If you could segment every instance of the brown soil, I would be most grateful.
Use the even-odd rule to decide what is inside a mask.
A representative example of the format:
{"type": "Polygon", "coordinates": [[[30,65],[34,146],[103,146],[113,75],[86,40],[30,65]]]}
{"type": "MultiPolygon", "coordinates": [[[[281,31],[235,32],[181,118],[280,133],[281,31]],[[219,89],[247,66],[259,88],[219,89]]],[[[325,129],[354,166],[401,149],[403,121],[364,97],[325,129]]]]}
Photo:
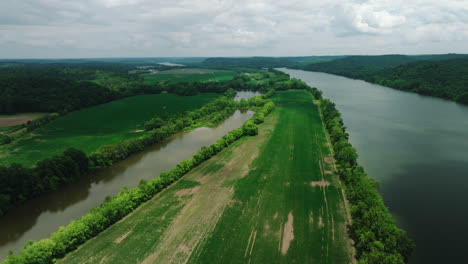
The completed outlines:
{"type": "Polygon", "coordinates": [[[116,239],[113,241],[118,244],[122,242],[133,230],[133,228],[127,232],[116,239]]]}
{"type": "Polygon", "coordinates": [[[333,162],[333,158],[331,157],[325,157],[324,160],[326,163],[332,163],[333,162]]]}
{"type": "Polygon", "coordinates": [[[207,175],[200,177],[195,180],[200,183],[204,183],[208,180],[209,176],[210,175],[207,175]]]}
{"type": "Polygon", "coordinates": [[[4,117],[0,117],[0,127],[5,127],[19,125],[25,123],[29,121],[35,120],[37,117],[38,116],[34,116],[30,115],[31,116],[22,116],[4,117]]]}
{"type": "Polygon", "coordinates": [[[318,101],[317,100],[313,100],[313,104],[316,104],[314,105],[318,104],[318,101]]]}
{"type": "Polygon", "coordinates": [[[320,228],[324,227],[323,219],[322,216],[319,216],[318,228],[319,227],[320,228]]]}
{"type": "Polygon", "coordinates": [[[330,185],[330,182],[323,180],[319,181],[312,181],[311,184],[312,187],[318,186],[321,187],[325,187],[330,185]]]}
{"type": "Polygon", "coordinates": [[[182,189],[176,192],[175,194],[180,197],[181,196],[189,195],[197,192],[200,188],[200,186],[194,186],[196,187],[186,189],[182,189]]]}
{"type": "Polygon", "coordinates": [[[334,173],[330,170],[325,170],[324,173],[327,174],[332,174],[334,173]]]}
{"type": "Polygon", "coordinates": [[[288,217],[288,221],[285,223],[283,231],[283,236],[282,241],[281,252],[284,256],[286,254],[289,248],[291,242],[294,238],[293,220],[293,216],[292,212],[289,212],[288,217]]]}

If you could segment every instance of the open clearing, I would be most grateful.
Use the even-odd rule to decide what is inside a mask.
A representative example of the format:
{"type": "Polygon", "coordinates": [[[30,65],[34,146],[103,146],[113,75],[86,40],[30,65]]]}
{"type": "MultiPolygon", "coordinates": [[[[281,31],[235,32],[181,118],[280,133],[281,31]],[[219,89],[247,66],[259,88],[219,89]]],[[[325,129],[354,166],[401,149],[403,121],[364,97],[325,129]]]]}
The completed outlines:
{"type": "Polygon", "coordinates": [[[179,181],[140,207],[133,213],[63,259],[60,263],[352,263],[351,243],[346,232],[347,216],[341,188],[336,175],[324,172],[333,170],[332,165],[323,161],[330,154],[317,106],[313,104],[311,96],[305,91],[278,92],[275,98],[278,107],[260,127],[258,136],[241,139],[185,176],[179,181]]]}
{"type": "Polygon", "coordinates": [[[0,115],[0,128],[14,126],[26,123],[26,122],[34,120],[44,115],[43,113],[21,113],[23,114],[9,115],[0,115]]]}
{"type": "Polygon", "coordinates": [[[219,95],[206,93],[193,96],[180,96],[163,93],[165,94],[135,96],[84,109],[71,113],[48,124],[36,130],[29,136],[4,146],[0,146],[0,165],[7,165],[15,162],[28,166],[32,166],[39,160],[59,154],[71,146],[90,154],[102,145],[113,144],[129,138],[141,136],[143,132],[141,124],[158,115],[175,113],[198,108],[212,100],[219,95]]]}
{"type": "Polygon", "coordinates": [[[144,74],[142,75],[147,83],[151,83],[155,81],[168,81],[172,82],[193,81],[200,81],[204,82],[211,81],[217,81],[230,80],[234,78],[238,73],[232,71],[216,70],[207,69],[189,68],[185,69],[175,69],[164,71],[159,71],[154,73],[144,74]]]}

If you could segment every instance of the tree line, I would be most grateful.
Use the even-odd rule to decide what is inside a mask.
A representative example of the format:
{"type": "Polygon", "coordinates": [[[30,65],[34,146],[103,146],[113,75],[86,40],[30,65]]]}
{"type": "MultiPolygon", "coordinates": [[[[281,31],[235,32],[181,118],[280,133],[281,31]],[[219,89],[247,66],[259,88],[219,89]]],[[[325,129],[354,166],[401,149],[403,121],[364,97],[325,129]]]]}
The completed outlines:
{"type": "MultiPolygon", "coordinates": [[[[268,90],[268,84],[254,84],[239,75],[232,80],[216,82],[184,82],[174,83],[160,82],[146,83],[140,76],[115,70],[99,63],[91,64],[86,67],[82,64],[61,64],[29,64],[21,66],[0,68],[0,114],[11,114],[23,112],[55,112],[63,114],[83,108],[116,100],[131,96],[146,94],[157,94],[163,92],[173,93],[179,95],[194,95],[200,93],[223,93],[230,88],[237,90],[268,90]]],[[[283,76],[277,73],[278,76],[283,76]]]]}
{"type": "Polygon", "coordinates": [[[271,91],[260,98],[265,102],[262,106],[255,105],[257,112],[252,118],[245,122],[243,126],[231,131],[210,146],[201,148],[200,151],[191,158],[181,162],[174,168],[168,171],[162,173],[156,178],[147,182],[143,181],[135,188],[130,189],[124,188],[118,194],[91,210],[91,212],[77,220],[73,221],[65,227],[62,227],[48,238],[36,242],[32,241],[28,242],[22,250],[17,254],[8,256],[4,263],[7,264],[23,264],[52,263],[57,259],[74,250],[78,247],[127,215],[143,203],[149,200],[156,194],[179,179],[184,175],[194,168],[215,155],[242,137],[256,135],[258,131],[257,125],[263,122],[263,118],[271,112],[274,108],[274,103],[266,99],[273,95],[273,91],[271,91]]]}
{"type": "Polygon", "coordinates": [[[367,176],[362,167],[358,165],[357,158],[358,156],[356,151],[349,142],[347,133],[342,119],[340,114],[336,108],[334,103],[327,99],[323,99],[320,103],[320,107],[323,114],[324,123],[330,137],[333,148],[338,174],[341,179],[345,184],[346,197],[351,205],[351,212],[352,222],[350,230],[356,251],[356,258],[360,264],[390,264],[407,263],[415,246],[413,241],[406,235],[405,231],[399,228],[389,210],[385,205],[383,199],[379,194],[376,181],[367,176]]]}
{"type": "Polygon", "coordinates": [[[40,194],[57,189],[60,185],[74,181],[89,171],[89,160],[85,153],[74,148],[70,148],[61,155],[59,155],[39,161],[34,168],[26,168],[18,164],[13,164],[10,166],[0,166],[0,215],[2,215],[9,209],[19,204],[40,194]]]}
{"type": "Polygon", "coordinates": [[[343,76],[355,79],[360,79],[377,84],[405,91],[442,98],[458,102],[464,104],[468,104],[468,55],[464,54],[445,54],[441,55],[420,55],[416,56],[394,55],[372,56],[351,56],[331,61],[312,64],[296,67],[304,70],[324,72],[343,76]]]}

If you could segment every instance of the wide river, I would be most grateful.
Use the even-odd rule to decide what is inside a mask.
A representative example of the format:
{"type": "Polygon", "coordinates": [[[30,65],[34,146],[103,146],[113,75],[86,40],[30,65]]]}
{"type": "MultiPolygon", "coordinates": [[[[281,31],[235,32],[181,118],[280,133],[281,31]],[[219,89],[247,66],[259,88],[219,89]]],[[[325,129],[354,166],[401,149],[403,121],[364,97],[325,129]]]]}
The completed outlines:
{"type": "MultiPolygon", "coordinates": [[[[16,252],[23,247],[28,240],[37,240],[48,237],[60,227],[66,225],[71,221],[79,218],[89,212],[91,208],[103,202],[107,196],[115,195],[121,188],[137,186],[141,180],[148,180],[158,176],[162,172],[175,167],[179,162],[192,156],[202,147],[210,145],[230,131],[239,127],[255,113],[251,111],[243,112],[237,111],[215,128],[201,128],[175,135],[130,157],[107,168],[101,169],[82,178],[78,181],[63,187],[59,190],[33,199],[10,211],[4,216],[0,217],[0,261],[5,258],[10,250],[16,252]]],[[[246,99],[260,94],[256,92],[242,91],[237,96],[235,100],[246,99]]]]}
{"type": "Polygon", "coordinates": [[[324,96],[331,99],[335,103],[342,114],[351,142],[358,151],[360,164],[364,167],[369,175],[379,181],[381,185],[380,191],[393,214],[402,226],[415,241],[417,246],[410,263],[468,263],[467,243],[468,229],[468,107],[450,101],[404,92],[358,80],[351,79],[329,74],[296,70],[280,69],[294,77],[300,79],[324,92],[324,96]]]}

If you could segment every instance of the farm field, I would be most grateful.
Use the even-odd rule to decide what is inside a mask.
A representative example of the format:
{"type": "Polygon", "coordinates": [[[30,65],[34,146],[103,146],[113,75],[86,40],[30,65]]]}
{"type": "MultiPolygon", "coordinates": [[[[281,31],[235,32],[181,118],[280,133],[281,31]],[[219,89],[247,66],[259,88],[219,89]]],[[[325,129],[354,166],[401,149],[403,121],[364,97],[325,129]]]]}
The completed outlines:
{"type": "Polygon", "coordinates": [[[8,145],[0,146],[0,165],[7,165],[13,163],[19,163],[25,166],[32,166],[39,160],[59,154],[71,146],[88,153],[95,151],[100,145],[113,144],[126,139],[140,136],[143,132],[141,124],[157,115],[172,114],[183,111],[196,109],[207,103],[219,95],[215,94],[201,94],[193,96],[180,96],[163,93],[164,94],[135,96],[80,110],[69,114],[46,125],[32,132],[30,136],[20,139],[8,145]]]}
{"type": "Polygon", "coordinates": [[[265,123],[259,126],[259,136],[245,138],[235,143],[185,176],[179,181],[140,207],[133,213],[69,255],[58,263],[260,263],[351,263],[353,258],[351,244],[346,231],[347,211],[340,183],[334,174],[329,147],[317,107],[312,102],[312,97],[305,91],[277,92],[274,98],[278,108],[265,119],[265,123]]]}
{"type": "Polygon", "coordinates": [[[182,69],[177,69],[162,71],[155,73],[144,74],[142,75],[146,83],[151,83],[155,81],[183,82],[189,82],[200,81],[204,82],[211,81],[219,81],[230,80],[234,78],[238,73],[232,71],[216,70],[207,69],[189,68],[182,69]]]}
{"type": "Polygon", "coordinates": [[[20,125],[38,118],[45,115],[45,113],[20,113],[22,114],[6,115],[0,115],[0,132],[10,130],[20,126],[20,125]]]}

